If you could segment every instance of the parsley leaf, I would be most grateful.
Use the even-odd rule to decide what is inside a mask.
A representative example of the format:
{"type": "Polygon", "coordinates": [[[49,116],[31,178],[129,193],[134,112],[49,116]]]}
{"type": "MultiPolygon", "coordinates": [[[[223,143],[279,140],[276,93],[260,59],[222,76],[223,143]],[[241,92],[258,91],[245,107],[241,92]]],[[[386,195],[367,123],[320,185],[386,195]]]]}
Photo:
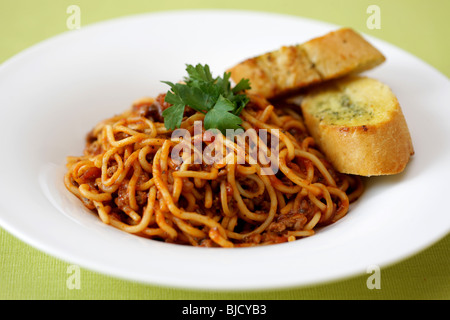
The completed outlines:
{"type": "Polygon", "coordinates": [[[195,67],[191,65],[186,65],[186,70],[189,76],[188,78],[185,78],[186,82],[198,80],[196,81],[204,81],[209,82],[214,80],[211,73],[208,65],[202,66],[201,64],[197,64],[195,67]]]}
{"type": "Polygon", "coordinates": [[[172,130],[179,127],[181,123],[183,116],[185,105],[183,104],[175,104],[164,110],[162,114],[164,119],[164,123],[167,130],[172,130]]]}
{"type": "Polygon", "coordinates": [[[238,116],[229,112],[234,110],[235,107],[231,101],[227,99],[220,95],[216,103],[212,109],[207,113],[204,119],[204,127],[210,129],[215,128],[220,130],[224,135],[227,129],[239,129],[242,122],[242,119],[238,116]]]}
{"type": "Polygon", "coordinates": [[[245,79],[241,80],[235,87],[231,88],[230,78],[231,74],[225,72],[222,77],[213,77],[208,64],[204,65],[198,64],[195,66],[187,64],[186,69],[188,76],[184,78],[184,83],[174,83],[167,81],[162,82],[170,86],[170,90],[166,94],[165,101],[172,105],[163,112],[165,127],[169,130],[180,127],[182,121],[185,108],[187,106],[197,111],[205,114],[204,125],[206,130],[216,128],[225,133],[227,129],[235,129],[239,128],[242,121],[239,117],[242,110],[250,99],[245,94],[245,90],[251,89],[249,80],[245,79]]]}
{"type": "Polygon", "coordinates": [[[249,79],[242,79],[232,90],[233,93],[237,93],[239,92],[247,89],[250,88],[250,83],[249,79]]]}

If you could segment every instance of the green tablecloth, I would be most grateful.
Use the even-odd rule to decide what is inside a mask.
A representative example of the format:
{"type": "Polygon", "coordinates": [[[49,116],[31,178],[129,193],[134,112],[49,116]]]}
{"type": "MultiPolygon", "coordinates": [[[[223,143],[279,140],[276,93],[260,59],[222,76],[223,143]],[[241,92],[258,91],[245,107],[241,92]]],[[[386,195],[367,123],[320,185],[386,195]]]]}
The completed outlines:
{"type": "MultiPolygon", "coordinates": [[[[116,17],[138,13],[185,9],[208,8],[240,9],[281,13],[311,18],[350,27],[392,43],[412,53],[430,64],[447,76],[450,76],[449,42],[450,23],[448,17],[450,10],[450,0],[312,0],[246,1],[238,0],[216,1],[197,0],[185,1],[178,0],[164,1],[142,0],[0,0],[0,63],[26,48],[56,34],[67,31],[67,8],[71,5],[78,5],[82,11],[81,26],[116,17]],[[366,11],[370,4],[380,7],[381,19],[380,29],[369,29],[366,23],[369,15],[366,11]]],[[[381,269],[381,289],[368,289],[366,282],[370,274],[363,274],[352,278],[314,286],[257,292],[225,292],[186,290],[140,284],[110,277],[81,269],[81,288],[72,290],[67,284],[69,264],[32,248],[0,228],[0,299],[7,299],[450,299],[450,235],[418,254],[394,265],[381,269]]]]}

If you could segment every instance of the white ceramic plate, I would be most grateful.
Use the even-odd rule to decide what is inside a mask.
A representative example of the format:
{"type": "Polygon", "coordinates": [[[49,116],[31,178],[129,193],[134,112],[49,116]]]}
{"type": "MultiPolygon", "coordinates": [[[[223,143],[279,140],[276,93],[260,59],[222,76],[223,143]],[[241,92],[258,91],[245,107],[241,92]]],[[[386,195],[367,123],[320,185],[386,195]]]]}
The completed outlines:
{"type": "Polygon", "coordinates": [[[168,244],[132,236],[103,224],[83,207],[63,186],[65,156],[82,154],[85,135],[98,121],[125,110],[134,100],[143,96],[154,96],[168,89],[160,80],[178,81],[185,74],[185,63],[208,63],[216,76],[243,59],[289,44],[300,43],[333,30],[338,26],[300,18],[261,13],[226,11],[183,11],[133,16],[84,27],[76,31],[70,31],[41,43],[12,58],[0,67],[0,118],[2,122],[0,169],[0,222],[2,227],[31,245],[61,259],[95,271],[130,280],[159,285],[205,289],[268,289],[319,283],[365,273],[368,267],[375,265],[383,267],[415,254],[445,236],[450,231],[450,216],[446,210],[447,183],[450,179],[450,134],[449,118],[450,85],[447,78],[417,58],[387,43],[371,38],[371,42],[386,55],[388,61],[368,74],[388,84],[398,96],[411,131],[416,153],[405,172],[396,176],[370,179],[366,192],[344,219],[309,238],[290,243],[255,248],[221,249],[198,248],[168,244]]]}

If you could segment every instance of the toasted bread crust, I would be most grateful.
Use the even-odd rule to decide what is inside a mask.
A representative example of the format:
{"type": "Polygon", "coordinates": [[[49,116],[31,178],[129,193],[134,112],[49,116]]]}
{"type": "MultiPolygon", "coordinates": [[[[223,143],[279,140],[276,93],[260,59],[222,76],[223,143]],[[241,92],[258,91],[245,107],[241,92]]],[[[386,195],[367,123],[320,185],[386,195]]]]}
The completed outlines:
{"type": "Polygon", "coordinates": [[[268,98],[272,98],[276,96],[285,94],[296,88],[301,88],[321,81],[321,77],[318,72],[314,69],[306,54],[302,48],[297,46],[284,46],[277,51],[267,53],[257,57],[251,58],[237,65],[230,70],[232,79],[236,82],[243,78],[250,79],[252,89],[248,91],[249,93],[258,94],[268,98]]]}
{"type": "Polygon", "coordinates": [[[284,46],[278,50],[263,54],[246,60],[229,69],[233,81],[237,83],[243,78],[249,79],[252,87],[249,93],[258,94],[270,99],[295,92],[305,87],[348,74],[360,72],[374,67],[385,61],[385,57],[362,37],[350,28],[343,28],[318,38],[313,39],[303,44],[292,46],[284,46]]]}
{"type": "MultiPolygon", "coordinates": [[[[343,173],[365,176],[392,175],[403,171],[414,152],[413,146],[407,124],[397,99],[391,91],[383,98],[391,104],[386,112],[386,118],[375,119],[364,124],[355,126],[342,124],[337,125],[328,123],[314,112],[319,95],[331,90],[328,86],[310,94],[302,102],[302,110],[305,123],[311,135],[328,159],[337,170],[343,173]]],[[[366,81],[367,85],[373,85],[373,95],[381,94],[379,88],[381,83],[373,79],[355,77],[345,85],[351,85],[355,82],[366,81]]],[[[380,107],[375,104],[374,108],[380,107]]]]}
{"type": "Polygon", "coordinates": [[[323,80],[328,80],[337,78],[346,75],[359,73],[371,69],[385,61],[385,57],[374,47],[360,35],[351,29],[345,28],[311,40],[302,45],[310,60],[314,65],[316,70],[321,76],[323,80]]]}

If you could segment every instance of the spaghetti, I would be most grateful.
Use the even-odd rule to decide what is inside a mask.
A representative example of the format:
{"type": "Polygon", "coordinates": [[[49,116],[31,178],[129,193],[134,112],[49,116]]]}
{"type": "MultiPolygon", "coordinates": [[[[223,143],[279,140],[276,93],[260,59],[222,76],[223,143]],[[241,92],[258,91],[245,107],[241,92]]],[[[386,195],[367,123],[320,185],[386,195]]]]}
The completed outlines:
{"type": "Polygon", "coordinates": [[[192,160],[195,154],[200,154],[215,141],[203,128],[199,134],[194,134],[194,122],[203,120],[205,114],[186,108],[181,127],[192,134],[190,139],[182,141],[194,152],[188,156],[184,156],[181,163],[174,160],[173,151],[180,140],[171,138],[172,131],[165,128],[161,112],[168,107],[163,94],[154,99],[150,98],[137,101],[128,111],[101,122],[88,134],[83,157],[67,157],[67,171],[64,181],[67,189],[78,197],[86,207],[94,211],[104,223],[139,236],[180,244],[209,247],[236,247],[262,245],[291,241],[313,235],[319,227],[335,222],[347,214],[350,203],[357,199],[364,190],[360,178],[336,172],[315,145],[313,139],[308,135],[300,115],[286,101],[275,106],[268,101],[256,96],[250,96],[250,101],[240,115],[243,129],[266,130],[270,136],[276,134],[279,139],[278,171],[271,174],[263,174],[268,166],[250,156],[250,147],[257,144],[265,150],[270,149],[270,143],[264,144],[255,136],[243,145],[226,136],[221,136],[225,146],[226,161],[212,164],[204,162],[196,163],[192,160]],[[243,161],[238,161],[239,154],[243,155],[243,161]]]}

